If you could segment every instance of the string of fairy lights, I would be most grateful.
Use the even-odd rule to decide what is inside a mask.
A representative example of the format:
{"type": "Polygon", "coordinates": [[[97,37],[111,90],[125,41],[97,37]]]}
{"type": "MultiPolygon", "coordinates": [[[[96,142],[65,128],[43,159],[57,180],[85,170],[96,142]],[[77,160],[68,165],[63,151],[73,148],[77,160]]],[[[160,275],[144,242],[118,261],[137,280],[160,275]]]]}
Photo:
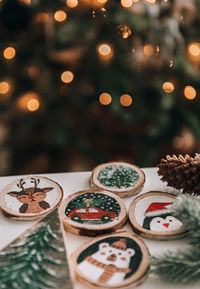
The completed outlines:
{"type": "MultiPolygon", "coordinates": [[[[32,112],[38,110],[40,107],[41,102],[38,94],[34,92],[26,92],[18,98],[17,105],[20,109],[32,112]]],[[[115,51],[110,43],[99,43],[96,48],[97,54],[100,61],[108,62],[111,61],[114,56],[115,51]]],[[[187,49],[187,55],[190,61],[194,64],[200,62],[200,42],[193,42],[188,44],[187,49]]],[[[1,53],[5,61],[14,63],[17,52],[17,49],[13,46],[9,46],[4,48],[1,53]]],[[[0,82],[0,95],[5,97],[13,92],[13,84],[11,80],[2,79],[0,82]]],[[[155,47],[147,42],[143,47],[143,56],[149,58],[154,55],[158,55],[160,50],[159,45],[155,47]]],[[[60,79],[63,84],[69,84],[73,82],[75,76],[73,71],[68,70],[61,72],[60,79]]],[[[183,93],[186,99],[191,100],[195,99],[197,95],[196,89],[190,85],[185,85],[183,93]]],[[[53,16],[55,22],[62,23],[67,21],[68,15],[66,11],[62,10],[56,10],[53,16]]],[[[100,104],[106,106],[111,104],[112,100],[112,96],[107,92],[102,92],[98,97],[100,104]]],[[[81,0],[85,4],[91,6],[91,2],[94,7],[101,7],[103,13],[107,10],[102,6],[109,0],[81,0]]],[[[166,80],[162,85],[163,91],[168,94],[173,93],[176,89],[176,84],[169,80],[166,80]]],[[[133,97],[128,94],[122,94],[119,99],[121,106],[128,107],[133,104],[133,97]]],[[[130,37],[131,33],[131,29],[125,24],[120,24],[117,29],[123,39],[130,37]]],[[[39,23],[43,23],[48,22],[49,16],[47,12],[43,12],[36,15],[35,20],[39,23]]],[[[35,66],[30,66],[27,71],[27,72],[30,77],[36,77],[39,75],[40,71],[39,67],[35,66]]],[[[121,0],[121,6],[125,8],[131,8],[133,4],[140,1],[138,0],[121,0]]],[[[78,7],[80,0],[66,0],[66,6],[71,9],[78,7]]],[[[145,3],[152,4],[156,4],[156,0],[144,0],[145,3]]],[[[31,5],[31,0],[19,0],[27,5],[31,5]]],[[[169,59],[169,67],[172,68],[174,64],[173,59],[169,59]]],[[[92,15],[95,19],[95,11],[93,11],[92,15]]],[[[131,51],[135,54],[135,48],[131,51]]],[[[169,0],[163,0],[163,2],[167,2],[169,0]]]]}

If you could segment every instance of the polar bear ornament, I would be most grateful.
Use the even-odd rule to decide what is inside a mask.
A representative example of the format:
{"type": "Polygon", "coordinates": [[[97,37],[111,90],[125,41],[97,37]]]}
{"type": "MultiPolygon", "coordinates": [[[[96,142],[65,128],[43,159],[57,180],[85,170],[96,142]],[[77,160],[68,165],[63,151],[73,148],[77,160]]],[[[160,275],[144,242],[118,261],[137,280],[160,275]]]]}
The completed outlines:
{"type": "Polygon", "coordinates": [[[76,263],[76,273],[78,280],[83,279],[86,283],[96,284],[96,288],[116,288],[128,285],[140,280],[147,273],[149,261],[148,260],[148,250],[142,241],[135,236],[131,234],[123,232],[123,234],[113,234],[106,238],[105,237],[97,238],[77,256],[76,263]],[[137,275],[136,280],[133,276],[137,275]]]}

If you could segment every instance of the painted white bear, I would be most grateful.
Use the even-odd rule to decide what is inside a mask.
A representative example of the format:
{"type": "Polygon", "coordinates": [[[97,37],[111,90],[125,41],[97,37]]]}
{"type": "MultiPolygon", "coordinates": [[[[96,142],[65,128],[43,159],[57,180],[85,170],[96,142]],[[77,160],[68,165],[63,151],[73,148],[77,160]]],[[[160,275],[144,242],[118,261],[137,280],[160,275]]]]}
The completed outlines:
{"type": "Polygon", "coordinates": [[[107,243],[101,243],[99,246],[99,250],[90,256],[86,257],[85,260],[79,263],[78,267],[82,274],[86,277],[93,281],[103,284],[113,285],[118,284],[124,280],[126,274],[131,273],[131,268],[129,268],[131,257],[135,254],[135,250],[131,248],[127,248],[126,239],[121,239],[118,241],[116,241],[110,245],[107,243]]]}

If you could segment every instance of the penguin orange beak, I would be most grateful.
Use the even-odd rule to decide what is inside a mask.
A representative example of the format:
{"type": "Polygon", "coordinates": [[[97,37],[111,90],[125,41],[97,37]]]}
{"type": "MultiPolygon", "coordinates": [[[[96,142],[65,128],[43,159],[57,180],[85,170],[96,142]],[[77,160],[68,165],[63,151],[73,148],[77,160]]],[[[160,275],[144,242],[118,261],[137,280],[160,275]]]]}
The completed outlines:
{"type": "Polygon", "coordinates": [[[169,227],[169,223],[163,223],[163,227],[164,225],[167,229],[169,227]]]}

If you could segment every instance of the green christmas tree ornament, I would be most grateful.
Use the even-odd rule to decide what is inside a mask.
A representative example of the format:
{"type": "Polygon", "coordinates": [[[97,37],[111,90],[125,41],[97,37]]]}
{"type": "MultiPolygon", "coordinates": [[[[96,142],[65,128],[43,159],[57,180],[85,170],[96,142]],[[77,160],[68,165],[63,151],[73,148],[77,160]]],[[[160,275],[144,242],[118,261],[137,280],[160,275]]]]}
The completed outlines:
{"type": "Polygon", "coordinates": [[[60,222],[58,217],[58,213],[56,209],[19,237],[1,251],[0,252],[0,289],[45,289],[49,288],[70,289],[72,288],[69,275],[69,270],[67,262],[65,248],[60,227],[60,222]]]}
{"type": "Polygon", "coordinates": [[[90,184],[91,188],[101,190],[103,189],[114,193],[122,197],[128,197],[139,193],[142,188],[145,181],[145,177],[143,172],[140,168],[135,165],[123,162],[112,162],[97,166],[93,171],[92,175],[90,179],[90,184]]]}

